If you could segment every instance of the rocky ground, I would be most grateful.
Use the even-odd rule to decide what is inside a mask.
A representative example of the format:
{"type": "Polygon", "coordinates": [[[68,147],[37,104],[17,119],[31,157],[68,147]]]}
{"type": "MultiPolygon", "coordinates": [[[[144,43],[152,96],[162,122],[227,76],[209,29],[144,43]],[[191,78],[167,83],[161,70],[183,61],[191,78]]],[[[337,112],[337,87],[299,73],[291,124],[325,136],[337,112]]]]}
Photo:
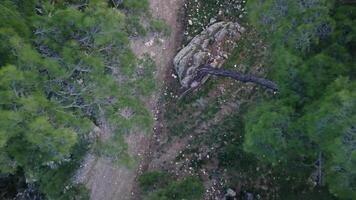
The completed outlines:
{"type": "Polygon", "coordinates": [[[225,169],[221,167],[218,152],[238,137],[239,133],[226,133],[219,131],[223,123],[228,120],[233,123],[238,123],[236,119],[244,105],[249,102],[259,94],[263,95],[267,91],[255,84],[246,84],[230,79],[213,77],[204,84],[194,88],[187,93],[182,90],[182,85],[188,87],[192,86],[183,82],[179,83],[178,78],[187,79],[188,84],[194,69],[204,63],[209,63],[216,67],[222,67],[243,73],[248,73],[263,77],[266,72],[262,63],[267,49],[252,29],[244,29],[238,25],[225,29],[227,23],[218,23],[212,25],[211,31],[204,31],[196,36],[190,43],[177,54],[174,61],[178,74],[172,74],[166,79],[168,88],[163,93],[160,112],[157,116],[160,123],[156,127],[154,136],[151,141],[148,155],[142,169],[148,171],[165,171],[179,178],[191,175],[199,176],[203,180],[206,191],[204,199],[224,199],[225,195],[233,196],[240,192],[242,196],[250,195],[242,190],[245,180],[232,189],[228,190],[227,181],[230,177],[225,169]],[[243,42],[250,41],[252,41],[244,46],[243,42]],[[223,36],[221,41],[219,41],[220,36],[223,36]]]}

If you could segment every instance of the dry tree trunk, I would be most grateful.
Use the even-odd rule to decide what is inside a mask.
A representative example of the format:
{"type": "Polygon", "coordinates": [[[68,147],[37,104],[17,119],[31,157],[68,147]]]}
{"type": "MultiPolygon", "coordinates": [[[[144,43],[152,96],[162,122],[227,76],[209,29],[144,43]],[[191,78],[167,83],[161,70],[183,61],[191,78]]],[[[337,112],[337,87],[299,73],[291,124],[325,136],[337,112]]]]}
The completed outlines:
{"type": "Polygon", "coordinates": [[[211,65],[205,64],[203,65],[202,65],[198,68],[196,76],[195,76],[193,81],[201,82],[202,79],[207,75],[212,75],[217,76],[228,77],[245,83],[250,82],[258,84],[268,88],[276,92],[278,91],[278,85],[272,81],[262,78],[257,77],[253,75],[247,74],[242,74],[238,72],[224,69],[220,69],[212,67],[211,65]]]}

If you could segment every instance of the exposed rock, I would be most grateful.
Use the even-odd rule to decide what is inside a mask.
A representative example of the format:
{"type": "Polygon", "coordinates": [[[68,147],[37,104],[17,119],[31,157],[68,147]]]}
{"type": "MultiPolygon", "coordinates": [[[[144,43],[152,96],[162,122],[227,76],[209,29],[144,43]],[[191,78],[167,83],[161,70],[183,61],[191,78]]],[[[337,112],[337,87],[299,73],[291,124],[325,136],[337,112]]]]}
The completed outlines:
{"type": "Polygon", "coordinates": [[[203,64],[209,64],[213,67],[220,68],[235,47],[237,42],[240,38],[245,29],[237,23],[231,22],[218,22],[208,27],[208,28],[192,39],[190,43],[178,53],[174,59],[174,66],[179,78],[181,85],[186,88],[195,87],[200,84],[205,82],[207,80],[208,76],[203,79],[199,83],[193,81],[197,71],[197,68],[203,64]]]}
{"type": "Polygon", "coordinates": [[[121,110],[120,115],[126,119],[130,119],[134,114],[133,110],[131,108],[127,107],[126,107],[122,109],[121,110]]]}
{"type": "Polygon", "coordinates": [[[92,142],[94,142],[99,138],[102,133],[102,131],[98,126],[94,126],[94,127],[90,133],[89,132],[88,137],[87,139],[92,142]]]}
{"type": "Polygon", "coordinates": [[[221,199],[224,200],[236,200],[236,197],[237,193],[233,190],[230,188],[228,188],[223,198],[221,199]]]}
{"type": "Polygon", "coordinates": [[[225,195],[227,197],[235,197],[236,196],[236,192],[233,190],[229,188],[228,190],[227,188],[227,191],[225,195]]]}
{"type": "Polygon", "coordinates": [[[209,22],[211,24],[215,23],[217,20],[215,18],[211,18],[209,22]]]}
{"type": "Polygon", "coordinates": [[[253,194],[251,193],[247,193],[247,200],[253,200],[254,198],[253,199],[253,194]]]}

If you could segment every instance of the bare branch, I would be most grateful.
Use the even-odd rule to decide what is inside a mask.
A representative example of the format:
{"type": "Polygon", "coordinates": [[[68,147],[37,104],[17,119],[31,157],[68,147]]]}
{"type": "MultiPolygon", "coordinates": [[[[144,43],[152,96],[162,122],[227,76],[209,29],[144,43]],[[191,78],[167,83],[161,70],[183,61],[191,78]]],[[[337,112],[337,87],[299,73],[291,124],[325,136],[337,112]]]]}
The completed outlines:
{"type": "Polygon", "coordinates": [[[278,85],[272,81],[262,78],[257,77],[253,75],[247,74],[242,74],[238,72],[229,70],[222,69],[218,69],[211,66],[211,65],[206,64],[201,66],[200,66],[195,77],[192,82],[194,81],[201,82],[202,79],[208,75],[220,76],[224,77],[228,77],[245,83],[250,82],[258,84],[273,90],[275,92],[279,91],[278,90],[278,85]]]}

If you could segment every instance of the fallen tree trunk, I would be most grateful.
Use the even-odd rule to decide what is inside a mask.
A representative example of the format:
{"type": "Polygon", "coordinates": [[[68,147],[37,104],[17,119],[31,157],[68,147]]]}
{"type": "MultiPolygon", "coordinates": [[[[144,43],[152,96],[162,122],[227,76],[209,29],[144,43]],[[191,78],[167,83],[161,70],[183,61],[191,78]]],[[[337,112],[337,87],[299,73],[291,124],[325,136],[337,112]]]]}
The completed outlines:
{"type": "Polygon", "coordinates": [[[245,83],[250,82],[258,84],[268,88],[276,92],[278,91],[278,85],[272,81],[252,75],[248,74],[242,74],[238,72],[224,69],[220,69],[212,67],[211,65],[205,64],[200,66],[197,70],[196,75],[193,80],[192,82],[196,82],[200,83],[203,79],[205,77],[208,75],[220,76],[224,77],[228,77],[245,83]]]}

